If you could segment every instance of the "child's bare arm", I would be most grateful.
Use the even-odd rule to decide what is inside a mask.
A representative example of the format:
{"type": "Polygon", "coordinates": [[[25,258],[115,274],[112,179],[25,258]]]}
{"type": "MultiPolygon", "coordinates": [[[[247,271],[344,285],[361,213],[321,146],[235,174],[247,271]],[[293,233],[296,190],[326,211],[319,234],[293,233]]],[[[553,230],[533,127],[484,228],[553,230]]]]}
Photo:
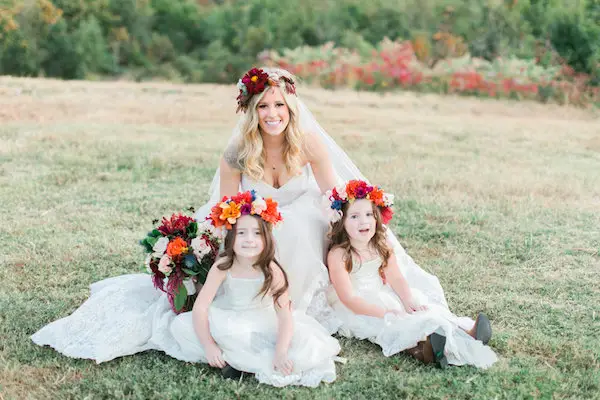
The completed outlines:
{"type": "Polygon", "coordinates": [[[331,250],[328,254],[327,260],[330,278],[339,299],[349,309],[356,314],[366,315],[379,318],[383,318],[387,310],[383,308],[368,302],[361,297],[354,294],[349,274],[345,267],[344,258],[343,260],[344,251],[339,248],[331,250]]]}
{"type": "MultiPolygon", "coordinates": [[[[284,375],[288,375],[292,373],[293,366],[292,361],[288,359],[287,355],[293,335],[293,321],[291,304],[288,292],[286,289],[278,298],[274,303],[278,321],[278,332],[275,352],[275,356],[273,363],[276,370],[281,371],[284,375]]],[[[283,272],[279,266],[272,262],[271,269],[273,277],[271,288],[271,293],[274,293],[284,286],[285,282],[283,272]]]]}
{"type": "Polygon", "coordinates": [[[412,295],[411,289],[399,268],[395,254],[392,252],[388,260],[388,263],[384,271],[388,283],[399,297],[403,304],[406,311],[410,313],[427,309],[426,306],[416,304],[412,295]]]}
{"type": "Polygon", "coordinates": [[[206,281],[199,293],[192,310],[192,317],[194,329],[205,352],[206,357],[211,366],[223,368],[226,364],[222,357],[221,351],[211,335],[209,326],[208,313],[209,307],[226,275],[226,271],[219,270],[215,264],[210,270],[207,276],[206,281]]]}

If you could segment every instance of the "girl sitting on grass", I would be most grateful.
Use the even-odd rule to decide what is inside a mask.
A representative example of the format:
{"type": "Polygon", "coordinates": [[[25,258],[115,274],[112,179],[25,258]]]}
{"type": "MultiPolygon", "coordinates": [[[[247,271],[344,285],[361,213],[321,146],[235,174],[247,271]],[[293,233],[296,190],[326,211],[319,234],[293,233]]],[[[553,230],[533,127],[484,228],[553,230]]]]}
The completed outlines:
{"type": "Polygon", "coordinates": [[[491,339],[491,326],[485,314],[479,314],[474,326],[468,331],[460,329],[457,317],[444,307],[429,301],[424,294],[408,285],[397,263],[392,247],[386,238],[385,226],[392,217],[393,196],[363,181],[353,180],[327,193],[327,206],[331,223],[329,251],[327,261],[333,288],[329,293],[329,300],[338,317],[344,322],[338,333],[346,336],[369,340],[381,346],[384,355],[389,356],[405,351],[425,363],[436,363],[443,367],[449,364],[458,365],[467,364],[482,368],[490,367],[497,359],[495,353],[485,345],[491,339]]]}
{"type": "Polygon", "coordinates": [[[234,369],[255,374],[258,381],[276,386],[294,385],[316,386],[321,382],[333,382],[336,377],[334,360],[340,349],[339,345],[317,321],[303,313],[294,313],[289,299],[287,275],[275,258],[275,249],[272,226],[282,220],[276,204],[270,199],[261,199],[253,191],[226,198],[213,207],[210,217],[214,225],[228,230],[224,242],[224,249],[210,271],[191,312],[179,315],[171,326],[171,332],[192,361],[208,362],[213,367],[234,369]]]}

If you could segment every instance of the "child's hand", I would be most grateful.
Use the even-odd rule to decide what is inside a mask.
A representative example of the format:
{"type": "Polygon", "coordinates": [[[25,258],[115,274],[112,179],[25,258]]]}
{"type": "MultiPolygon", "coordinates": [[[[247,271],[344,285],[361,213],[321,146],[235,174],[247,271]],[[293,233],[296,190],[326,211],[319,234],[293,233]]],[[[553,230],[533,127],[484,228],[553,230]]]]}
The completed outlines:
{"type": "Polygon", "coordinates": [[[408,301],[403,301],[403,304],[407,313],[412,314],[415,312],[428,310],[428,307],[425,305],[421,305],[417,303],[411,298],[412,299],[406,300],[408,301]]]}
{"type": "Polygon", "coordinates": [[[293,365],[292,361],[288,359],[287,352],[276,352],[273,362],[274,369],[280,372],[284,375],[289,375],[292,373],[293,365]]]}
{"type": "Polygon", "coordinates": [[[387,309],[386,312],[387,315],[388,313],[397,316],[402,316],[406,315],[406,312],[398,309],[387,309]]]}
{"type": "Polygon", "coordinates": [[[223,368],[227,365],[223,358],[221,349],[216,344],[209,346],[206,350],[206,357],[210,366],[214,367],[223,368]]]}

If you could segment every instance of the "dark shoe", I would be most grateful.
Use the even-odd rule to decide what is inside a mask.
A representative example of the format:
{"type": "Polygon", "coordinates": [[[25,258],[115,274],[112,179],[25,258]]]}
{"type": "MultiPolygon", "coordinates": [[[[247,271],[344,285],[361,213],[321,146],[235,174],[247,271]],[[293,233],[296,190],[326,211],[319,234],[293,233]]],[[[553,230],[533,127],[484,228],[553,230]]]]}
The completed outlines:
{"type": "Polygon", "coordinates": [[[432,364],[434,361],[434,359],[430,341],[427,339],[426,341],[422,341],[418,342],[417,346],[405,350],[405,353],[426,364],[432,364]]]}
{"type": "Polygon", "coordinates": [[[444,353],[445,346],[446,342],[446,337],[436,333],[434,333],[428,336],[428,340],[431,344],[431,346],[435,363],[439,365],[443,369],[448,366],[448,361],[444,353]]]}
{"type": "Polygon", "coordinates": [[[224,378],[229,379],[237,380],[238,379],[243,375],[243,372],[238,370],[234,368],[229,365],[227,365],[227,366],[221,369],[221,373],[224,378]]]}
{"type": "Polygon", "coordinates": [[[490,340],[492,336],[492,329],[491,324],[487,316],[483,313],[479,313],[475,322],[474,327],[468,333],[477,340],[481,340],[483,344],[487,345],[490,340]]]}

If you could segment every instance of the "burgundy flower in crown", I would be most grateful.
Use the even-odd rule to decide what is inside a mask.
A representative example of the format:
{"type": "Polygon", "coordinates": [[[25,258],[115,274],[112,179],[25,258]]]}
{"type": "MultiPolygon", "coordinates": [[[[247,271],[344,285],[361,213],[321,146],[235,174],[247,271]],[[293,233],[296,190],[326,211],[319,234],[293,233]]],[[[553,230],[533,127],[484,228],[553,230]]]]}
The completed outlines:
{"type": "Polygon", "coordinates": [[[237,86],[239,90],[239,94],[237,98],[238,106],[236,113],[241,110],[245,112],[247,110],[250,100],[254,95],[262,93],[267,86],[277,86],[278,84],[277,80],[281,78],[285,83],[286,92],[290,94],[295,94],[295,89],[294,82],[291,78],[283,76],[277,78],[271,77],[262,69],[256,68],[252,68],[239,80],[237,86]]]}

